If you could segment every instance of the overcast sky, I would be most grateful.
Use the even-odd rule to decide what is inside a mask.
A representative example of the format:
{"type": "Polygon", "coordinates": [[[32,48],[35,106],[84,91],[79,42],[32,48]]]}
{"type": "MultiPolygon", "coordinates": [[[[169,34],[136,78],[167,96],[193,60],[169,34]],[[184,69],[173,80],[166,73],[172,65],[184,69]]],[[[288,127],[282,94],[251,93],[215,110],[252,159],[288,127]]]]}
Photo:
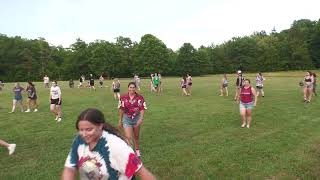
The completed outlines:
{"type": "Polygon", "coordinates": [[[10,36],[20,36],[30,39],[41,37],[45,38],[49,43],[66,47],[75,42],[76,38],[80,38],[88,43],[97,39],[101,39],[114,42],[116,37],[120,36],[129,37],[133,40],[139,42],[141,37],[145,34],[152,34],[160,39],[170,48],[177,50],[184,42],[189,42],[197,48],[201,45],[220,44],[236,36],[250,35],[255,31],[265,30],[269,34],[274,26],[278,33],[284,29],[288,29],[294,20],[304,19],[319,20],[320,16],[320,0],[293,0],[289,1],[273,0],[157,0],[159,1],[151,0],[0,0],[0,33],[10,36]]]}

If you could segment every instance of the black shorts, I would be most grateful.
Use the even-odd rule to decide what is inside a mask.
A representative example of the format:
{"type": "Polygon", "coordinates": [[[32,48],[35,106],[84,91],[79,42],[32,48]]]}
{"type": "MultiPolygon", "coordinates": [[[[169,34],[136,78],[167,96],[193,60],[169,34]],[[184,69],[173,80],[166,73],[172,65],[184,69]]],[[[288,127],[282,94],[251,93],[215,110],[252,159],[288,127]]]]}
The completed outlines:
{"type": "Polygon", "coordinates": [[[256,86],[257,89],[263,89],[263,86],[256,86]]]}
{"type": "Polygon", "coordinates": [[[186,85],[183,85],[182,88],[186,88],[186,85]]]}
{"type": "Polygon", "coordinates": [[[192,86],[192,82],[191,82],[187,84],[189,85],[187,86],[192,86]]]}
{"type": "Polygon", "coordinates": [[[103,82],[99,82],[101,86],[102,84],[103,86],[103,82]]]}
{"type": "Polygon", "coordinates": [[[62,104],[62,101],[59,102],[59,98],[57,99],[51,99],[51,104],[60,105],[62,104]]]}
{"type": "Polygon", "coordinates": [[[32,96],[34,97],[27,97],[31,100],[37,100],[37,96],[32,96]]]}
{"type": "Polygon", "coordinates": [[[113,92],[116,93],[120,92],[120,89],[114,89],[113,92]]]}
{"type": "Polygon", "coordinates": [[[94,83],[92,82],[90,82],[90,86],[94,86],[94,83]]]}

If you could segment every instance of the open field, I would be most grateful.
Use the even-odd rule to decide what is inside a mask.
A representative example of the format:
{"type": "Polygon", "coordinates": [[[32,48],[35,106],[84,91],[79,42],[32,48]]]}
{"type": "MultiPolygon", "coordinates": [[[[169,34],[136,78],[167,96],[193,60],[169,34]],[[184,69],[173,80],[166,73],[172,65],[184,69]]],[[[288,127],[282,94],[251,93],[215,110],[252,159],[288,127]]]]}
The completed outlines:
{"type": "MultiPolygon", "coordinates": [[[[258,99],[258,105],[253,111],[252,127],[248,129],[240,128],[239,106],[233,100],[235,79],[234,75],[229,75],[229,97],[219,97],[219,83],[221,75],[198,77],[193,77],[193,93],[191,97],[181,96],[180,78],[163,78],[164,90],[162,94],[150,94],[149,81],[143,79],[143,85],[141,93],[145,98],[148,109],[145,115],[145,120],[141,131],[141,150],[143,163],[160,179],[316,179],[320,177],[320,115],[319,111],[320,103],[319,97],[314,97],[310,104],[303,103],[302,89],[297,83],[303,79],[304,71],[288,72],[266,73],[265,89],[266,97],[258,99]]],[[[117,126],[118,119],[117,112],[117,101],[114,100],[110,89],[111,81],[105,81],[105,85],[110,86],[91,92],[87,89],[69,88],[66,82],[58,82],[62,90],[62,101],[63,119],[61,123],[54,122],[54,116],[49,111],[49,90],[44,88],[42,82],[36,83],[40,106],[38,113],[20,113],[18,107],[15,113],[10,114],[13,94],[11,91],[13,83],[6,84],[4,90],[0,92],[0,138],[17,144],[16,154],[8,157],[6,148],[0,148],[0,179],[6,180],[13,179],[50,179],[54,180],[59,179],[66,158],[76,131],[75,122],[79,113],[86,108],[95,107],[103,111],[108,121],[117,126]]],[[[121,80],[121,93],[126,92],[128,80],[121,80]]],[[[247,75],[254,83],[255,74],[247,75]]],[[[21,83],[25,87],[27,83],[21,83]]],[[[26,94],[23,101],[26,102],[26,94]]]]}

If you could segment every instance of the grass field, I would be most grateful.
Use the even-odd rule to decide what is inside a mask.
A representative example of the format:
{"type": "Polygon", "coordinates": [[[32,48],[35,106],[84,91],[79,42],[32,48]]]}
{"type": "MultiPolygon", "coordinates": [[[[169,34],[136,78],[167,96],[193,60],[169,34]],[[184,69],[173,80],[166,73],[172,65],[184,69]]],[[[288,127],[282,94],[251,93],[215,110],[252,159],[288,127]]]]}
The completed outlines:
{"type": "MultiPolygon", "coordinates": [[[[229,97],[219,97],[218,83],[221,79],[221,75],[199,77],[193,77],[193,93],[191,97],[181,96],[181,90],[179,86],[180,78],[164,78],[164,90],[162,94],[152,94],[149,89],[147,81],[143,79],[143,87],[141,93],[145,98],[148,107],[141,133],[141,149],[143,163],[160,179],[315,179],[320,178],[320,134],[319,97],[315,97],[310,104],[303,103],[302,89],[298,86],[298,82],[303,79],[304,72],[289,72],[265,73],[265,89],[266,97],[259,99],[257,107],[253,110],[253,119],[251,129],[240,128],[239,106],[233,101],[235,76],[230,74],[229,97]]],[[[0,180],[21,179],[31,180],[38,179],[58,179],[61,173],[74,136],[76,134],[75,123],[77,115],[86,108],[95,107],[103,111],[106,117],[113,125],[117,125],[117,102],[113,98],[110,88],[111,81],[105,81],[108,86],[91,93],[88,89],[68,88],[66,82],[59,82],[62,91],[63,103],[63,119],[61,123],[54,122],[54,116],[49,111],[49,90],[44,88],[42,83],[36,83],[40,105],[39,112],[35,113],[22,113],[18,111],[12,115],[8,113],[11,109],[13,95],[11,91],[13,84],[6,84],[5,88],[0,94],[0,138],[18,144],[14,155],[8,157],[6,148],[0,148],[0,180]]],[[[128,80],[121,80],[122,85],[121,91],[126,93],[128,80]]],[[[246,75],[253,81],[255,74],[246,75]]]]}

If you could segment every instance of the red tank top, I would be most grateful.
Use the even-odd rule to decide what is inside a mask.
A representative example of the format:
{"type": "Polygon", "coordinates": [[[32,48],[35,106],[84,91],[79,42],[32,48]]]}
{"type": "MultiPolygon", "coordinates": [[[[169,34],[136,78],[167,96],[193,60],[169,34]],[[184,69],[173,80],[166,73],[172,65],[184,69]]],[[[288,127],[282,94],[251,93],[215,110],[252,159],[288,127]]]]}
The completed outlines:
{"type": "Polygon", "coordinates": [[[246,89],[247,88],[242,87],[241,90],[240,95],[240,99],[242,103],[249,103],[253,101],[252,95],[253,95],[251,88],[251,85],[250,87],[246,89]]]}

